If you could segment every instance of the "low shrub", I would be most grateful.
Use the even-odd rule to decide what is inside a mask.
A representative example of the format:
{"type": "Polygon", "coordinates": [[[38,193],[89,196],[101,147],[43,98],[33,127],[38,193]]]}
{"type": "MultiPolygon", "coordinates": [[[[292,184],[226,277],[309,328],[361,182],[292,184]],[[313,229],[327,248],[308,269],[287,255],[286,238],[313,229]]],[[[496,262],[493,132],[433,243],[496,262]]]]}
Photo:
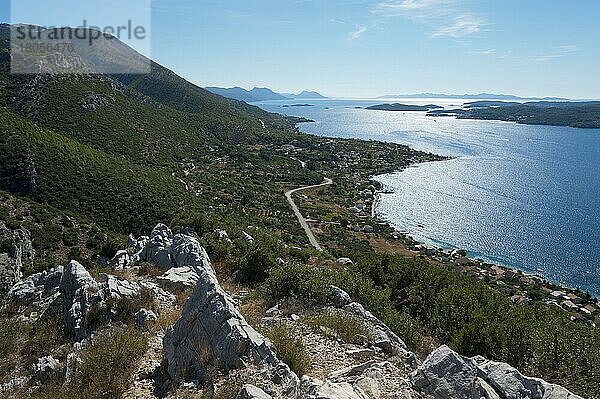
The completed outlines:
{"type": "Polygon", "coordinates": [[[137,363],[146,351],[148,345],[147,336],[132,328],[123,329],[119,328],[114,328],[99,334],[98,339],[83,353],[83,361],[77,368],[73,376],[70,392],[66,397],[73,398],[120,398],[129,385],[131,378],[137,367],[137,363]]]}
{"type": "Polygon", "coordinates": [[[283,324],[279,324],[272,329],[269,333],[268,336],[274,346],[277,357],[289,366],[291,370],[299,376],[305,375],[311,369],[311,359],[309,354],[301,339],[296,332],[290,329],[283,324]]]}
{"type": "Polygon", "coordinates": [[[325,326],[325,331],[332,331],[336,337],[347,343],[354,343],[358,344],[362,343],[358,336],[366,337],[370,342],[372,339],[372,335],[369,330],[358,318],[348,315],[331,312],[328,312],[320,314],[304,317],[304,322],[312,328],[319,332],[324,331],[320,328],[325,326]]]}

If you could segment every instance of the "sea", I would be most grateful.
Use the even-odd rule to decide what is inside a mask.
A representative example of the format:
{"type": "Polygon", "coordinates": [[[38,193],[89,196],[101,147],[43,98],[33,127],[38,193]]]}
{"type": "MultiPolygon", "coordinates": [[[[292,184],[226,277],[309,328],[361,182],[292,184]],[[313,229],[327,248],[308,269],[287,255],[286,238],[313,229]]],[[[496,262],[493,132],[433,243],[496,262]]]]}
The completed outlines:
{"type": "Polygon", "coordinates": [[[497,121],[460,120],[453,117],[429,117],[423,112],[397,112],[364,110],[369,105],[396,102],[421,105],[433,104],[449,108],[459,107],[468,100],[427,98],[387,100],[336,99],[267,101],[254,104],[268,111],[311,119],[316,122],[299,124],[300,131],[325,137],[369,139],[408,145],[414,149],[454,157],[448,161],[420,164],[399,172],[374,177],[391,193],[383,194],[377,210],[379,216],[401,231],[406,232],[418,240],[444,248],[466,249],[470,256],[538,275],[558,284],[581,289],[600,297],[600,129],[583,129],[564,127],[523,125],[497,121]]]}

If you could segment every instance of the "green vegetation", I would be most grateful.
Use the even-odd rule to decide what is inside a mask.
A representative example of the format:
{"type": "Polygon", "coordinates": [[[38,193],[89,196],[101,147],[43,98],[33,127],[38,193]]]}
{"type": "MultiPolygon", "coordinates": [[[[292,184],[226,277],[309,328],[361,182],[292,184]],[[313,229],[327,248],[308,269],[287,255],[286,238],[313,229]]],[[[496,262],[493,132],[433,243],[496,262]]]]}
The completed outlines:
{"type": "Polygon", "coordinates": [[[358,318],[347,315],[334,313],[333,311],[319,314],[307,316],[304,318],[304,322],[318,332],[323,332],[327,335],[330,331],[334,337],[338,338],[347,343],[354,343],[358,344],[362,343],[361,336],[367,339],[367,341],[372,339],[370,332],[358,318]]]}
{"type": "Polygon", "coordinates": [[[513,103],[493,102],[493,106],[486,106],[485,101],[479,106],[472,107],[467,110],[431,111],[430,116],[449,115],[454,115],[461,119],[471,119],[498,120],[523,124],[540,125],[565,126],[580,128],[600,128],[600,102],[534,102],[522,104],[513,103]]]}
{"type": "Polygon", "coordinates": [[[62,387],[57,380],[43,387],[34,397],[45,398],[77,399],[120,398],[129,386],[133,374],[137,369],[137,363],[146,351],[148,343],[145,335],[133,329],[125,329],[116,327],[101,332],[92,344],[82,352],[83,362],[76,367],[71,377],[72,381],[68,386],[62,387]]]}
{"type": "Polygon", "coordinates": [[[436,266],[426,261],[382,254],[366,254],[349,270],[316,269],[306,266],[288,266],[274,271],[266,281],[264,293],[273,300],[291,297],[303,300],[308,304],[328,304],[327,288],[329,284],[335,284],[348,291],[352,298],[360,302],[399,334],[411,348],[419,353],[427,353],[430,348],[420,346],[432,339],[438,343],[446,343],[465,356],[482,355],[490,359],[508,362],[529,375],[535,375],[589,397],[591,392],[600,392],[600,332],[590,327],[571,322],[563,312],[540,304],[524,306],[513,305],[506,296],[490,289],[486,284],[440,266],[436,266]]]}
{"type": "Polygon", "coordinates": [[[276,326],[269,332],[268,336],[274,346],[277,357],[289,366],[291,370],[299,376],[305,375],[311,369],[311,359],[307,350],[297,332],[282,324],[276,326]]]}

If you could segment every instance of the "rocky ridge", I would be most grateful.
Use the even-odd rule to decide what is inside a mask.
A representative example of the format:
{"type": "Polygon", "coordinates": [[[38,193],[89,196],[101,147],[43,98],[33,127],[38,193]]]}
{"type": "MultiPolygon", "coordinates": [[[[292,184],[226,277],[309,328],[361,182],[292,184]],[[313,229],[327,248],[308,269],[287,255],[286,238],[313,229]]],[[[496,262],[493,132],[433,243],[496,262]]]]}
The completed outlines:
{"type": "Polygon", "coordinates": [[[50,355],[39,358],[27,378],[20,377],[0,386],[0,394],[9,393],[20,386],[39,387],[59,373],[64,384],[69,384],[70,371],[81,360],[78,349],[93,342],[98,326],[119,322],[114,302],[140,297],[144,291],[151,293],[158,306],[153,310],[142,307],[135,310],[135,326],[145,329],[170,311],[179,314],[176,295],[191,290],[180,315],[166,330],[155,331],[149,338],[149,348],[124,398],[182,397],[210,391],[214,394],[223,391],[231,381],[236,381],[235,394],[238,398],[337,398],[358,399],[399,398],[430,398],[501,399],[517,397],[535,399],[581,399],[563,388],[538,379],[526,377],[507,364],[489,361],[481,357],[465,358],[445,346],[438,348],[422,363],[388,327],[338,287],[331,286],[331,306],[323,311],[348,316],[360,321],[371,335],[367,341],[349,344],[309,326],[304,315],[286,311],[284,304],[271,309],[252,327],[239,310],[239,302],[221,286],[207,254],[196,238],[185,234],[174,235],[166,225],[158,225],[148,237],[130,238],[128,248],[117,253],[110,263],[116,274],[100,274],[94,278],[79,262],[72,261],[66,266],[33,275],[13,285],[7,293],[15,306],[29,310],[16,316],[33,324],[53,308],[59,309],[64,327],[77,343],[74,351],[61,361],[50,355]],[[280,323],[298,331],[314,365],[307,375],[297,375],[278,358],[276,349],[262,332],[280,323]],[[155,278],[135,276],[130,272],[144,263],[150,263],[165,273],[155,278]]]}

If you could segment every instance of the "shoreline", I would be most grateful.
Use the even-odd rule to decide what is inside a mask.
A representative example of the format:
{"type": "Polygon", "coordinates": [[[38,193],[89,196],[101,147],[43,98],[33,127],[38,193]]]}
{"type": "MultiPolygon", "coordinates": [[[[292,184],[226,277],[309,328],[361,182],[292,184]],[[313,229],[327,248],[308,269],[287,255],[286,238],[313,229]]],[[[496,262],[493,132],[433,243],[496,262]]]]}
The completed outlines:
{"type": "MultiPolygon", "coordinates": [[[[599,304],[600,294],[587,291],[558,282],[553,281],[545,277],[511,265],[486,259],[484,254],[478,258],[471,257],[473,252],[466,249],[459,249],[449,243],[447,248],[437,244],[431,244],[416,237],[408,230],[402,231],[392,222],[381,215],[380,208],[382,196],[391,193],[375,178],[382,175],[374,175],[368,179],[379,187],[374,194],[372,209],[372,217],[375,223],[382,223],[392,228],[405,247],[417,256],[422,256],[445,265],[458,267],[466,275],[470,275],[478,279],[492,278],[498,286],[502,286],[502,277],[517,278],[518,282],[514,286],[524,290],[525,294],[520,296],[514,295],[509,298],[514,303],[527,303],[533,301],[537,301],[556,306],[564,311],[572,313],[571,319],[583,321],[579,312],[586,306],[571,306],[572,300],[576,301],[583,300],[587,304],[599,304]],[[527,291],[536,290],[540,288],[550,295],[547,299],[529,298],[527,291]],[[551,296],[563,292],[563,296],[551,296]],[[575,294],[577,298],[571,298],[575,294]]],[[[600,322],[592,325],[600,327],[600,322]]]]}

